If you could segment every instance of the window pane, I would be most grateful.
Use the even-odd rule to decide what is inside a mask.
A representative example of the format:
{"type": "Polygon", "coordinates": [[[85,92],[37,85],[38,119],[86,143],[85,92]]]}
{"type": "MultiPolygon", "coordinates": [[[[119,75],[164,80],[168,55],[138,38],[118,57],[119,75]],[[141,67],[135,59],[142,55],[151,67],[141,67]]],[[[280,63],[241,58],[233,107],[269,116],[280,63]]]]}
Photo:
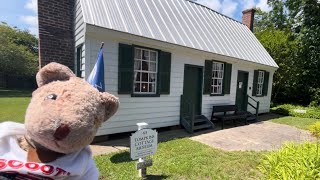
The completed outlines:
{"type": "Polygon", "coordinates": [[[141,59],[141,49],[137,49],[136,47],[135,52],[135,58],[137,59],[141,59]]]}
{"type": "Polygon", "coordinates": [[[148,83],[142,83],[141,86],[141,92],[148,92],[148,83]]]}
{"type": "Polygon", "coordinates": [[[140,81],[141,77],[141,73],[140,72],[136,72],[135,71],[134,76],[135,81],[140,81]]]}
{"type": "Polygon", "coordinates": [[[154,63],[150,62],[150,69],[148,70],[155,72],[156,72],[156,63],[154,63]]]}
{"type": "Polygon", "coordinates": [[[222,72],[220,72],[222,71],[218,72],[218,78],[222,78],[223,76],[222,72]]]}
{"type": "Polygon", "coordinates": [[[142,73],[142,80],[140,81],[147,82],[148,82],[148,73],[142,73]]]}
{"type": "Polygon", "coordinates": [[[155,92],[155,83],[150,83],[149,86],[149,92],[155,92]]]}
{"type": "Polygon", "coordinates": [[[140,92],[140,83],[135,83],[134,86],[134,91],[136,92],[140,92]]]}
{"type": "Polygon", "coordinates": [[[149,51],[145,50],[143,50],[143,54],[142,59],[145,60],[149,60],[149,51]]]}
{"type": "Polygon", "coordinates": [[[214,86],[213,88],[213,92],[216,93],[217,93],[217,86],[214,86]]]}
{"type": "Polygon", "coordinates": [[[212,85],[218,85],[218,80],[216,79],[214,79],[214,84],[212,85]]]}
{"type": "Polygon", "coordinates": [[[218,81],[218,85],[221,86],[222,84],[222,80],[220,79],[216,80],[218,81]]]}
{"type": "Polygon", "coordinates": [[[150,61],[156,61],[156,52],[152,51],[150,53],[150,61]]]}
{"type": "Polygon", "coordinates": [[[139,60],[135,60],[134,63],[134,70],[141,70],[141,61],[139,60]]]}
{"type": "Polygon", "coordinates": [[[142,61],[142,70],[147,71],[149,70],[148,66],[148,62],[146,61],[142,61]]]}
{"type": "Polygon", "coordinates": [[[156,76],[156,74],[154,73],[150,73],[149,76],[149,82],[155,82],[156,76]]]}

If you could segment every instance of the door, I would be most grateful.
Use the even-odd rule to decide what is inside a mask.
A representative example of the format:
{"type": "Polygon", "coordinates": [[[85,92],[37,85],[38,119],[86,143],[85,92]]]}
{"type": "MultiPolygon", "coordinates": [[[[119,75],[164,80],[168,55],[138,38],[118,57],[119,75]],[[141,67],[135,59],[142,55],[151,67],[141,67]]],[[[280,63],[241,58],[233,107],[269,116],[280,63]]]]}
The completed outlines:
{"type": "Polygon", "coordinates": [[[250,73],[243,71],[238,71],[237,85],[236,96],[236,105],[238,106],[239,110],[246,111],[247,109],[247,97],[248,79],[248,74],[250,73]]]}
{"type": "MultiPolygon", "coordinates": [[[[201,113],[202,93],[202,67],[198,66],[190,65],[185,65],[184,74],[183,93],[184,101],[181,103],[184,103],[183,107],[187,107],[187,109],[190,109],[189,104],[190,104],[194,105],[195,115],[200,115],[201,113]]],[[[187,113],[189,112],[184,112],[187,113]]]]}

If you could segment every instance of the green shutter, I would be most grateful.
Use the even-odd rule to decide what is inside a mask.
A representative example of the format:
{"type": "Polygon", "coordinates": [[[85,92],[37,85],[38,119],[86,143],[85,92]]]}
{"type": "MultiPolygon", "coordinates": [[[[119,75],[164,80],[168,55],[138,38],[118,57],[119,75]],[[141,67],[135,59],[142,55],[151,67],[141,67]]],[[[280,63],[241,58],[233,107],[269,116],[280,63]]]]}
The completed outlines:
{"type": "Polygon", "coordinates": [[[258,79],[259,71],[258,70],[254,70],[253,86],[252,89],[252,96],[256,96],[257,91],[257,87],[258,79]]]}
{"type": "Polygon", "coordinates": [[[211,90],[212,78],[212,61],[210,60],[205,60],[205,65],[204,80],[204,85],[203,94],[211,94],[211,90]]]}
{"type": "Polygon", "coordinates": [[[82,46],[84,45],[79,45],[81,46],[77,47],[77,53],[76,62],[76,66],[75,73],[77,77],[81,77],[81,72],[82,56],[82,46]]]}
{"type": "Polygon", "coordinates": [[[264,72],[264,76],[263,91],[263,95],[266,96],[267,96],[268,92],[269,77],[269,72],[265,71],[264,72]]]}
{"type": "Polygon", "coordinates": [[[118,64],[119,62],[118,71],[118,94],[130,94],[132,93],[133,83],[133,47],[130,45],[123,44],[119,44],[119,59],[118,64]]]}
{"type": "Polygon", "coordinates": [[[159,90],[157,92],[161,94],[170,94],[170,83],[171,65],[171,53],[167,52],[160,51],[159,55],[158,64],[158,73],[159,71],[158,78],[158,86],[159,90]]]}
{"type": "Polygon", "coordinates": [[[232,72],[232,64],[225,63],[224,65],[225,67],[224,72],[223,87],[223,93],[226,94],[230,94],[230,87],[232,72]]]}

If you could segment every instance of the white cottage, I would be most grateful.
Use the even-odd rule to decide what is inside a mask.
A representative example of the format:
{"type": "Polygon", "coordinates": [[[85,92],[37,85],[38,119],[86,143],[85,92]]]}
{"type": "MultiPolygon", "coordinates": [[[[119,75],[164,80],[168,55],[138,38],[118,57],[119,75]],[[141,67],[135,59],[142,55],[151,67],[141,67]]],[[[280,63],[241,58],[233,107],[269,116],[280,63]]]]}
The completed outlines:
{"type": "MultiPolygon", "coordinates": [[[[213,105],[223,105],[230,104],[237,105],[238,108],[255,114],[258,101],[259,103],[258,113],[269,113],[273,76],[278,66],[251,31],[252,27],[254,10],[244,11],[243,19],[245,24],[232,19],[209,8],[192,1],[185,0],[77,0],[68,4],[73,9],[74,13],[70,15],[74,23],[73,29],[67,29],[73,36],[75,51],[75,62],[69,66],[74,68],[78,75],[85,78],[89,75],[96,61],[101,42],[104,42],[105,83],[107,91],[119,97],[120,101],[120,107],[117,113],[99,129],[98,135],[105,135],[124,132],[135,131],[137,122],[145,121],[153,128],[179,125],[184,112],[180,108],[193,106],[195,115],[203,115],[210,119],[213,105]]],[[[46,22],[41,22],[41,18],[45,19],[46,13],[41,13],[41,3],[47,0],[39,0],[40,56],[44,54],[41,50],[41,41],[46,41],[45,28],[50,29],[46,22]]],[[[42,57],[42,65],[47,63],[42,57]]],[[[60,21],[66,21],[60,17],[60,21]]],[[[57,28],[57,24],[51,24],[57,28]]]]}

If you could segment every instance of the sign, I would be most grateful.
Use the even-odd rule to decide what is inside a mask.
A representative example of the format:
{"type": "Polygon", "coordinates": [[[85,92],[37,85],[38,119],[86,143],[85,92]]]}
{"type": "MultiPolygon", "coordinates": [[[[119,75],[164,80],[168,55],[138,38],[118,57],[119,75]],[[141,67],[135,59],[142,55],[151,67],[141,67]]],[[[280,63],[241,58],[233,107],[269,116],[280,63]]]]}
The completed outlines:
{"type": "Polygon", "coordinates": [[[147,159],[149,160],[145,160],[142,162],[137,162],[136,165],[136,169],[139,170],[147,167],[152,166],[153,162],[152,159],[147,159]]]}
{"type": "Polygon", "coordinates": [[[151,129],[141,129],[132,134],[132,135],[130,138],[130,151],[131,159],[135,160],[136,159],[142,158],[155,154],[157,149],[158,135],[156,131],[151,129]]]}

